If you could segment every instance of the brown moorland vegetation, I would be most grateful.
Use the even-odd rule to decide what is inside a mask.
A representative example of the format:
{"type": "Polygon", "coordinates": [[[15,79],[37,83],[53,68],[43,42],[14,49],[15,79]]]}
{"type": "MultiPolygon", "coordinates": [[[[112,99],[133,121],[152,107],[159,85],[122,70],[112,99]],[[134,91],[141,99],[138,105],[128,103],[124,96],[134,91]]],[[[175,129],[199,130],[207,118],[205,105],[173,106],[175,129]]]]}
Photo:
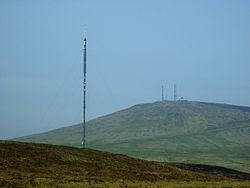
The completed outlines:
{"type": "Polygon", "coordinates": [[[70,147],[41,144],[24,143],[7,141],[0,141],[0,187],[90,187],[176,187],[198,187],[207,186],[218,187],[222,186],[239,187],[247,187],[250,183],[250,178],[249,174],[233,171],[233,175],[222,170],[207,171],[204,169],[181,165],[146,161],[125,156],[126,155],[115,154],[88,149],[82,149],[70,147]]]}

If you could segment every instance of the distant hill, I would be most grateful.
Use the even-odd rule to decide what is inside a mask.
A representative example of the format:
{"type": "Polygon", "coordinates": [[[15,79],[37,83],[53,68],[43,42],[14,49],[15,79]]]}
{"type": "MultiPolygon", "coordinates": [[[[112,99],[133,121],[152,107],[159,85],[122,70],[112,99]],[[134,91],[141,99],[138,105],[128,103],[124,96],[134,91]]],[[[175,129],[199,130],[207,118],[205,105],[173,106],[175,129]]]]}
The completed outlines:
{"type": "MultiPolygon", "coordinates": [[[[126,154],[130,156],[151,160],[174,162],[178,162],[215,165],[227,167],[247,172],[250,172],[250,107],[245,107],[223,104],[185,101],[166,101],[136,105],[130,108],[108,115],[89,121],[86,128],[87,134],[87,147],[118,153],[126,154]]],[[[19,141],[54,144],[80,147],[81,139],[82,128],[80,124],[43,133],[15,139],[19,141]]]]}
{"type": "Polygon", "coordinates": [[[115,154],[88,149],[80,149],[71,147],[51,145],[24,143],[4,141],[0,141],[0,187],[23,187],[27,188],[32,187],[119,187],[181,187],[202,187],[206,186],[233,187],[246,187],[250,182],[250,174],[244,173],[222,168],[209,166],[187,166],[183,164],[176,165],[172,164],[146,161],[125,156],[126,155],[115,154]]]}

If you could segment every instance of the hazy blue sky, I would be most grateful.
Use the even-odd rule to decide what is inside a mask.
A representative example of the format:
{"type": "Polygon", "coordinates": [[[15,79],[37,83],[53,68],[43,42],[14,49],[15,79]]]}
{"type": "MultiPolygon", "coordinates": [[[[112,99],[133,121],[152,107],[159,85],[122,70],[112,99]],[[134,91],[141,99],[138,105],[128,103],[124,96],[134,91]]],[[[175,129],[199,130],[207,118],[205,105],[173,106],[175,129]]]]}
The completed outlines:
{"type": "Polygon", "coordinates": [[[15,0],[0,0],[0,139],[10,138],[53,129],[81,122],[81,113],[82,101],[81,96],[83,31],[86,32],[88,43],[88,72],[87,115],[89,119],[128,107],[138,103],[153,102],[161,99],[161,85],[165,84],[167,99],[173,99],[173,83],[177,84],[178,97],[182,97],[191,100],[226,103],[250,106],[250,0],[244,0],[109,0],[70,0],[66,1],[60,0],[15,0]]]}

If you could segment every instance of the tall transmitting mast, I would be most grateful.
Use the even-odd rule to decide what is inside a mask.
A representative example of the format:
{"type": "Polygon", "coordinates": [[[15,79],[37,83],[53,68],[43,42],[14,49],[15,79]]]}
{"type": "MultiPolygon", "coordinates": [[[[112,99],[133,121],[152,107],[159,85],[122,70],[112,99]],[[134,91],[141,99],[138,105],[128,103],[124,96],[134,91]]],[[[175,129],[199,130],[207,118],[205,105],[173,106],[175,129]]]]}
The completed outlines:
{"type": "Polygon", "coordinates": [[[164,86],[162,84],[162,103],[164,100],[164,86]]]}
{"type": "Polygon", "coordinates": [[[86,143],[85,138],[85,132],[86,116],[86,63],[87,59],[86,50],[86,45],[87,41],[85,37],[84,39],[84,45],[83,60],[83,74],[84,78],[83,83],[83,130],[82,128],[83,132],[82,143],[82,148],[85,148],[86,143]]]}
{"type": "Polygon", "coordinates": [[[174,85],[174,101],[178,100],[177,99],[177,87],[175,83],[174,85]]]}

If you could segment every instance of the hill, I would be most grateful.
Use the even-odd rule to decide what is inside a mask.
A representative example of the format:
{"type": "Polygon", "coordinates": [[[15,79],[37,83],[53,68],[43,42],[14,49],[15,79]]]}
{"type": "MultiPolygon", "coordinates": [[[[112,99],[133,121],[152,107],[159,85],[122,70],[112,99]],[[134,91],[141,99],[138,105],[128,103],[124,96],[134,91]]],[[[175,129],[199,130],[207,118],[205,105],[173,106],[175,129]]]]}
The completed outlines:
{"type": "MultiPolygon", "coordinates": [[[[247,172],[250,172],[250,107],[245,107],[223,104],[185,101],[166,101],[136,105],[130,108],[105,116],[92,120],[87,123],[87,147],[118,153],[149,160],[190,163],[215,165],[227,167],[247,172]]],[[[82,128],[80,124],[51,131],[44,133],[15,139],[21,141],[54,144],[80,147],[82,128]]]]}
{"type": "MultiPolygon", "coordinates": [[[[243,187],[249,185],[250,175],[227,169],[219,169],[219,167],[210,167],[213,173],[206,170],[202,172],[198,172],[201,167],[189,166],[182,164],[176,165],[172,164],[146,161],[125,156],[126,155],[115,154],[88,149],[81,149],[63,146],[12,142],[0,141],[0,186],[5,187],[94,187],[156,187],[205,186],[218,186],[243,187]]],[[[208,168],[208,166],[204,166],[203,170],[208,168]]]]}

